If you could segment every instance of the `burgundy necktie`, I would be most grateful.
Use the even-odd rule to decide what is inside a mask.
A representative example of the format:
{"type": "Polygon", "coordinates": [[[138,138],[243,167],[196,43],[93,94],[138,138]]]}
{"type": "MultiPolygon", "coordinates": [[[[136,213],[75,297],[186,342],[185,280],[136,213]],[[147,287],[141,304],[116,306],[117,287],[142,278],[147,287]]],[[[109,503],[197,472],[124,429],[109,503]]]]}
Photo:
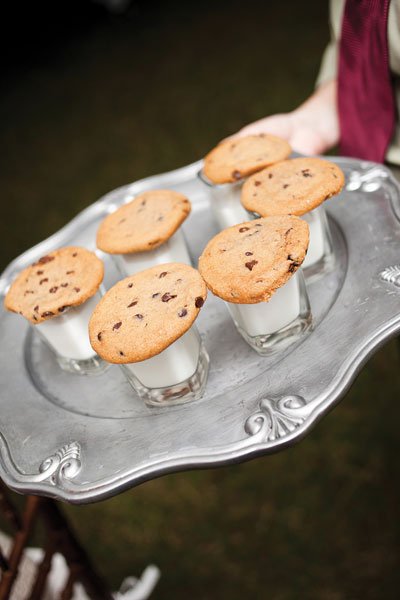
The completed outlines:
{"type": "Polygon", "coordinates": [[[346,0],[342,26],[339,57],[338,105],[340,125],[340,154],[383,163],[393,133],[395,121],[395,103],[389,65],[387,30],[389,0],[346,0]]]}

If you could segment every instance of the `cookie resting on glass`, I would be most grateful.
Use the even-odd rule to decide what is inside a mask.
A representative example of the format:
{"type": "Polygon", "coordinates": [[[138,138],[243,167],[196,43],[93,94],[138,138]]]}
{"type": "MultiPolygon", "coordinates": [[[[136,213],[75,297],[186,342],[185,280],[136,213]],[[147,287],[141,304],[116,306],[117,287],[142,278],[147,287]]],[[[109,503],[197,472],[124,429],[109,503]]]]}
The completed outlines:
{"type": "Polygon", "coordinates": [[[184,263],[167,263],[144,270],[120,281],[105,294],[94,311],[89,323],[90,341],[95,351],[106,361],[120,365],[137,394],[150,406],[164,406],[184,403],[202,397],[207,377],[209,358],[194,323],[207,297],[207,288],[198,271],[184,263]]]}
{"type": "Polygon", "coordinates": [[[286,348],[300,338],[311,326],[312,321],[310,307],[302,273],[299,268],[304,260],[309,240],[308,224],[297,216],[285,216],[256,219],[223,230],[208,243],[199,260],[199,269],[209,289],[217,296],[224,300],[239,332],[249,345],[261,355],[267,355],[286,348]]]}
{"type": "Polygon", "coordinates": [[[94,308],[101,296],[98,290],[103,278],[103,262],[92,252],[82,247],[65,247],[49,253],[21,272],[13,282],[5,298],[5,306],[8,310],[21,314],[33,325],[34,329],[54,354],[59,365],[63,370],[84,375],[92,375],[102,372],[107,365],[96,353],[91,346],[88,334],[88,322],[94,308]]]}

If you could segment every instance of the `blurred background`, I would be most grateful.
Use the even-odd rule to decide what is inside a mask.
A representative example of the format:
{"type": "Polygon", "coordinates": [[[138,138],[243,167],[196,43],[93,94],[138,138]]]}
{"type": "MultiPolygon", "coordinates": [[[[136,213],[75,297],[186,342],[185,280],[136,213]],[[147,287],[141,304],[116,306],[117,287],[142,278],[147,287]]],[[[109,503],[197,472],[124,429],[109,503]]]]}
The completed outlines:
{"type": "MultiPolygon", "coordinates": [[[[320,0],[275,2],[205,0],[201,3],[135,0],[100,2],[85,0],[35,1],[2,6],[0,115],[2,143],[0,162],[2,205],[0,236],[2,270],[16,256],[58,230],[83,209],[114,188],[153,174],[177,168],[199,159],[221,139],[251,121],[272,113],[292,110],[311,93],[328,36],[328,3],[320,0]]],[[[400,382],[398,346],[394,340],[379,350],[364,368],[341,403],[299,444],[281,453],[227,468],[174,474],[144,484],[110,500],[90,506],[62,506],[94,562],[114,589],[130,574],[139,575],[149,563],[157,564],[162,575],[152,599],[241,599],[245,597],[279,600],[305,599],[347,600],[398,599],[400,578],[399,460],[400,382]]]]}

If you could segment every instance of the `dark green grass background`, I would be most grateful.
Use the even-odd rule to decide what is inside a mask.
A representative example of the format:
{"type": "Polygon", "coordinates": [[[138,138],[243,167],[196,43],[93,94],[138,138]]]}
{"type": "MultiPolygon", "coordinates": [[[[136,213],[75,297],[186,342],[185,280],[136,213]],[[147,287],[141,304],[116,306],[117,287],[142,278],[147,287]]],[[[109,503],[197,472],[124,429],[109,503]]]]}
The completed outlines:
{"type": "MultiPolygon", "coordinates": [[[[188,164],[204,155],[219,140],[252,120],[294,108],[311,92],[328,35],[327,5],[324,1],[240,2],[133,2],[128,12],[115,16],[88,1],[14,3],[3,16],[2,69],[0,104],[2,146],[0,156],[1,182],[0,256],[3,268],[20,253],[51,234],[103,194],[120,185],[188,164]]],[[[374,354],[340,404],[298,445],[281,453],[231,467],[172,475],[144,484],[113,499],[94,505],[64,507],[96,565],[115,589],[126,575],[139,574],[148,563],[156,563],[163,573],[153,597],[157,599],[259,599],[394,600],[400,597],[399,499],[400,397],[399,354],[394,340],[374,354]]]]}

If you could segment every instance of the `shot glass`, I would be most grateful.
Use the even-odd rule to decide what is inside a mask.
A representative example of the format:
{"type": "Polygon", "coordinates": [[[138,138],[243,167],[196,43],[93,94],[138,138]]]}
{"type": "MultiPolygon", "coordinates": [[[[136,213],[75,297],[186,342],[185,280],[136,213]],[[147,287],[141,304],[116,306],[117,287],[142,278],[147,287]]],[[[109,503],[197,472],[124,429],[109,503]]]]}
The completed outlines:
{"type": "Polygon", "coordinates": [[[195,324],[190,329],[161,353],[141,362],[120,365],[125,375],[141,399],[149,406],[168,406],[182,404],[199,398],[203,395],[209,368],[209,357],[195,324]]]}
{"type": "Polygon", "coordinates": [[[244,181],[243,179],[235,183],[231,183],[217,184],[213,183],[200,171],[197,176],[206,188],[211,197],[210,203],[212,212],[220,230],[248,220],[254,216],[246,210],[241,203],[241,191],[244,181]]]}
{"type": "Polygon", "coordinates": [[[283,215],[248,221],[221,231],[208,242],[199,260],[199,269],[209,289],[217,296],[226,302],[227,307],[239,332],[248,344],[261,355],[267,355],[285,348],[300,338],[311,326],[312,320],[311,311],[303,274],[299,268],[305,257],[309,241],[309,225],[297,216],[283,215]]]}
{"type": "Polygon", "coordinates": [[[335,256],[334,252],[331,232],[325,209],[322,205],[301,216],[308,222],[310,233],[310,241],[307,255],[302,266],[308,282],[310,282],[329,272],[334,268],[335,262],[335,256]]]}
{"type": "Polygon", "coordinates": [[[249,177],[242,188],[242,203],[245,208],[253,213],[255,218],[275,215],[294,214],[302,217],[309,224],[310,239],[307,257],[302,265],[307,283],[327,273],[334,267],[335,261],[332,237],[328,220],[323,205],[326,200],[340,193],[345,181],[344,174],[338,166],[327,160],[314,157],[301,157],[283,161],[265,169],[256,174],[249,177]]]}
{"type": "Polygon", "coordinates": [[[191,212],[191,205],[189,199],[183,194],[170,190],[150,190],[140,194],[127,203],[105,217],[98,228],[97,235],[97,245],[99,249],[111,255],[118,270],[122,277],[130,276],[155,265],[173,262],[183,263],[191,266],[191,261],[186,242],[181,225],[191,212]]]}
{"type": "Polygon", "coordinates": [[[50,252],[22,271],[11,285],[5,299],[5,305],[8,310],[18,313],[27,319],[44,342],[54,354],[59,365],[63,370],[82,375],[94,375],[104,370],[107,365],[96,353],[90,344],[88,326],[91,314],[101,297],[100,290],[104,272],[103,262],[92,252],[83,247],[63,247],[50,252]]]}
{"type": "Polygon", "coordinates": [[[311,309],[303,274],[300,268],[284,285],[277,290],[268,302],[262,302],[254,304],[237,304],[226,302],[227,306],[238,331],[245,340],[258,354],[265,356],[285,349],[298,340],[312,327],[311,309]]]}
{"type": "Polygon", "coordinates": [[[207,288],[199,272],[187,264],[174,262],[152,267],[121,280],[105,293],[92,315],[89,324],[89,337],[93,349],[108,362],[119,365],[129,382],[143,401],[150,406],[166,406],[185,403],[201,397],[204,391],[208,374],[209,358],[202,340],[196,328],[195,321],[207,296],[207,288]]]}
{"type": "Polygon", "coordinates": [[[90,317],[95,307],[101,298],[101,294],[98,292],[79,306],[68,308],[56,318],[47,320],[32,326],[46,345],[53,352],[60,367],[65,371],[82,375],[95,375],[104,371],[108,365],[93,349],[90,343],[88,333],[88,325],[90,317]]]}
{"type": "Polygon", "coordinates": [[[152,266],[172,262],[178,262],[186,264],[190,266],[192,264],[185,238],[182,230],[178,229],[170,238],[154,249],[136,252],[121,254],[113,254],[112,258],[121,276],[124,277],[135,274],[152,266]]]}

